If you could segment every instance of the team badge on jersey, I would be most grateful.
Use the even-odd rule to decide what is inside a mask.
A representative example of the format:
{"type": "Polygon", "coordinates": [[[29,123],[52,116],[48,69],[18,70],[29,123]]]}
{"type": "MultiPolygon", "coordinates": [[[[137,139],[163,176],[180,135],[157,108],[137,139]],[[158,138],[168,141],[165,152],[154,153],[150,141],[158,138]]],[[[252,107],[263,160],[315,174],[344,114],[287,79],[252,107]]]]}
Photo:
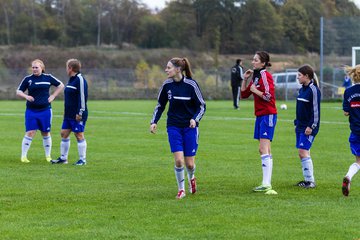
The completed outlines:
{"type": "Polygon", "coordinates": [[[168,95],[168,96],[169,101],[172,97],[172,94],[170,89],[167,93],[168,95]]]}

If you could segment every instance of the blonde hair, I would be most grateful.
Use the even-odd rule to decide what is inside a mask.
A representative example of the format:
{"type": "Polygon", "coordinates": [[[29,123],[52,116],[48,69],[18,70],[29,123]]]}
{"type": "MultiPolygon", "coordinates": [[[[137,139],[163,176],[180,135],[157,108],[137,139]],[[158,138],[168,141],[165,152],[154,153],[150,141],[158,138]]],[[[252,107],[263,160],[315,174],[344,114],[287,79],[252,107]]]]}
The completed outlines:
{"type": "Polygon", "coordinates": [[[345,72],[349,75],[353,83],[360,83],[360,65],[356,65],[355,67],[345,66],[344,68],[345,72]]]}
{"type": "Polygon", "coordinates": [[[68,59],[66,63],[67,67],[71,68],[72,71],[77,73],[80,72],[81,66],[81,62],[77,59],[68,59]]]}
{"type": "Polygon", "coordinates": [[[38,63],[40,66],[42,70],[42,74],[43,73],[45,72],[45,66],[42,60],[38,59],[36,59],[32,61],[31,64],[32,66],[34,63],[38,63]]]}

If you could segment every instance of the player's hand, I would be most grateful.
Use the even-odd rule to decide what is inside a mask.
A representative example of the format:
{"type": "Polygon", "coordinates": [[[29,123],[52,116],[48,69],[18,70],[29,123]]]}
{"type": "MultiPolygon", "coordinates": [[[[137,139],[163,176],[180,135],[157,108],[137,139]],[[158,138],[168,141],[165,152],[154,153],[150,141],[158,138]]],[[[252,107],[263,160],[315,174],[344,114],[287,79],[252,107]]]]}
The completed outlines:
{"type": "Polygon", "coordinates": [[[191,118],[189,127],[191,128],[195,128],[196,126],[196,122],[193,118],[192,120],[191,118]]]}
{"type": "Polygon", "coordinates": [[[154,123],[150,125],[150,132],[153,134],[155,134],[157,129],[157,124],[154,123]]]}
{"type": "Polygon", "coordinates": [[[80,122],[82,120],[82,116],[78,114],[76,114],[76,121],[80,122]]]}
{"type": "Polygon", "coordinates": [[[308,126],[305,130],[305,135],[307,135],[307,136],[311,134],[313,129],[309,127],[308,126]]]}
{"type": "Polygon", "coordinates": [[[252,92],[255,92],[257,90],[257,86],[256,88],[255,84],[252,84],[250,88],[251,93],[252,92]]]}
{"type": "Polygon", "coordinates": [[[243,74],[245,75],[243,75],[245,80],[246,80],[253,74],[253,70],[249,69],[243,74]]]}
{"type": "Polygon", "coordinates": [[[32,96],[28,95],[26,96],[26,100],[30,102],[34,102],[34,98],[32,96]]]}
{"type": "Polygon", "coordinates": [[[55,98],[55,96],[51,95],[50,95],[48,99],[48,102],[51,103],[55,98]]]}

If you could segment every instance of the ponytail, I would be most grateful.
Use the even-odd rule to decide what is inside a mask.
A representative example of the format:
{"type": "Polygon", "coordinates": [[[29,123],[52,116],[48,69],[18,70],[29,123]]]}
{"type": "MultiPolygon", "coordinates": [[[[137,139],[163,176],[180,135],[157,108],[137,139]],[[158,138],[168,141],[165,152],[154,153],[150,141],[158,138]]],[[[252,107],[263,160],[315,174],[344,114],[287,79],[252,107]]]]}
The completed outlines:
{"type": "Polygon", "coordinates": [[[183,58],[184,64],[184,69],[183,69],[185,72],[185,76],[189,78],[192,78],[192,73],[189,60],[187,58],[183,58]]]}
{"type": "Polygon", "coordinates": [[[319,86],[319,81],[317,76],[315,72],[314,73],[313,80],[314,86],[315,84],[318,88],[319,86]]]}
{"type": "Polygon", "coordinates": [[[184,72],[185,77],[190,78],[192,78],[192,73],[189,60],[186,58],[180,58],[174,57],[176,58],[172,58],[170,61],[175,67],[179,67],[180,68],[182,73],[184,72]]]}

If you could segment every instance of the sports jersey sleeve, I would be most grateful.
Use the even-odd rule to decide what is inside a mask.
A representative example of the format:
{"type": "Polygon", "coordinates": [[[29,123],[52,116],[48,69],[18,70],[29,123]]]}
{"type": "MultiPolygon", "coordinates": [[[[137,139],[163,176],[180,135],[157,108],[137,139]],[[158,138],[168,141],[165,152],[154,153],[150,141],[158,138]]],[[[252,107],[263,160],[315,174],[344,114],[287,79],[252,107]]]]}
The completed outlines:
{"type": "Polygon", "coordinates": [[[252,95],[252,91],[251,93],[250,88],[253,83],[253,81],[250,82],[250,83],[244,91],[241,91],[241,98],[247,98],[251,96],[252,95]]]}
{"type": "Polygon", "coordinates": [[[262,99],[268,102],[270,102],[271,98],[273,98],[273,97],[270,90],[270,85],[274,83],[269,78],[266,73],[266,71],[261,71],[261,76],[264,87],[264,91],[262,97],[262,99]]]}
{"type": "Polygon", "coordinates": [[[343,107],[343,111],[346,112],[350,112],[350,102],[347,100],[348,96],[347,97],[348,90],[345,90],[343,100],[343,105],[342,103],[343,107]]]}
{"type": "Polygon", "coordinates": [[[195,82],[196,83],[194,86],[194,99],[197,106],[197,110],[193,118],[197,123],[201,120],[206,110],[206,104],[204,100],[200,89],[197,83],[195,82]]]}
{"type": "Polygon", "coordinates": [[[79,83],[78,81],[79,86],[78,87],[79,91],[78,98],[78,103],[79,109],[78,107],[77,113],[81,116],[82,116],[86,109],[86,102],[87,90],[87,86],[84,78],[79,73],[78,77],[79,83]]]}
{"type": "Polygon", "coordinates": [[[53,85],[57,87],[58,86],[61,84],[62,84],[62,82],[52,75],[50,73],[49,78],[50,76],[50,81],[51,85],[53,85]]]}
{"type": "Polygon", "coordinates": [[[243,73],[244,75],[243,71],[243,68],[241,67],[239,67],[240,71],[240,79],[243,80],[244,78],[243,73]]]}
{"type": "Polygon", "coordinates": [[[156,125],[158,121],[159,121],[168,101],[168,99],[166,91],[166,81],[162,86],[159,92],[158,97],[158,102],[155,108],[153,113],[153,117],[151,120],[151,124],[155,123],[156,125]]]}
{"type": "Polygon", "coordinates": [[[29,83],[27,78],[25,77],[21,82],[18,87],[17,90],[19,90],[23,92],[24,92],[28,89],[29,83]]]}
{"type": "Polygon", "coordinates": [[[312,109],[310,121],[307,126],[313,129],[314,129],[319,125],[320,115],[319,103],[320,99],[319,93],[314,85],[311,85],[310,87],[312,91],[311,90],[312,96],[312,109]]]}

